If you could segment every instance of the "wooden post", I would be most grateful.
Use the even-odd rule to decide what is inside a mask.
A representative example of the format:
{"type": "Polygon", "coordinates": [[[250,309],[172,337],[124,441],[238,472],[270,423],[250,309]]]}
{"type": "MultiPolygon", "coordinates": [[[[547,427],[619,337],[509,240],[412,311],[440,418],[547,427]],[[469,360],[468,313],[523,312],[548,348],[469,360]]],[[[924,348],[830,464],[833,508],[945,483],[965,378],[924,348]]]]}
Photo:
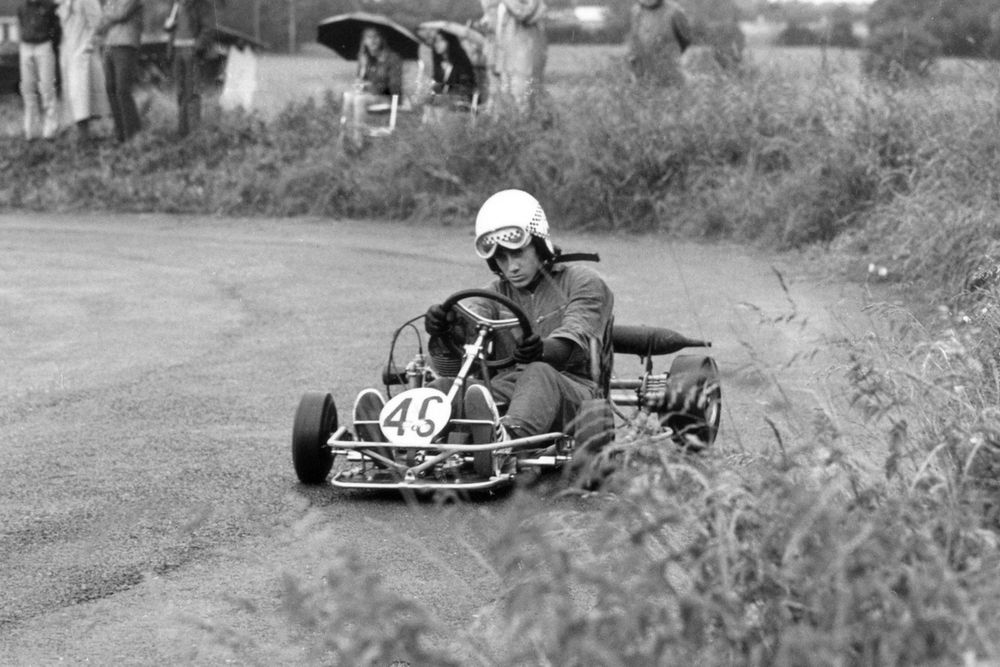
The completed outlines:
{"type": "Polygon", "coordinates": [[[288,17],[289,15],[288,29],[289,53],[295,53],[297,49],[296,18],[296,0],[288,0],[289,8],[288,17]]]}

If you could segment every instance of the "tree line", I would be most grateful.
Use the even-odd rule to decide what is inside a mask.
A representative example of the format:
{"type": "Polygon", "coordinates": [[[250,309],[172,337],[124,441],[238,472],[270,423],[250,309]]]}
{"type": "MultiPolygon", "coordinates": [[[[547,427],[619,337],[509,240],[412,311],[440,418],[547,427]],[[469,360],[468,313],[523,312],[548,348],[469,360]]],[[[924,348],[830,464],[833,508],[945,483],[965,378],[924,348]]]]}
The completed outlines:
{"type": "MultiPolygon", "coordinates": [[[[767,0],[680,0],[696,22],[717,25],[762,17],[785,25],[781,42],[792,45],[862,46],[851,26],[860,19],[866,22],[871,36],[906,34],[923,41],[925,50],[945,56],[1000,58],[1000,1],[988,0],[877,0],[868,7],[844,4],[818,5],[800,0],[778,3],[767,0]]],[[[444,18],[461,22],[474,21],[481,15],[480,0],[281,0],[216,0],[221,24],[257,37],[276,51],[289,51],[314,40],[316,26],[322,19],[336,14],[361,10],[387,15],[404,24],[415,25],[426,20],[444,18]],[[290,48],[292,38],[297,43],[290,48]]],[[[608,9],[611,22],[621,29],[610,38],[625,36],[630,2],[623,0],[587,0],[585,4],[603,5],[608,9]]],[[[547,0],[547,6],[556,11],[584,4],[583,0],[547,0]]],[[[153,0],[153,21],[165,14],[171,0],[153,0]]]]}

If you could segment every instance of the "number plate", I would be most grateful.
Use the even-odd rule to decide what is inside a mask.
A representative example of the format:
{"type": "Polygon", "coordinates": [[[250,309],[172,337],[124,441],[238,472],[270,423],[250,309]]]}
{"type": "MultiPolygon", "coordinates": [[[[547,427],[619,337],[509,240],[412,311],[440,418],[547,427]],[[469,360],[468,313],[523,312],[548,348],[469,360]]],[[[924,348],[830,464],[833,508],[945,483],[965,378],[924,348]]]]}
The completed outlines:
{"type": "Polygon", "coordinates": [[[451,406],[445,394],[437,389],[429,388],[415,388],[404,392],[392,398],[382,409],[379,418],[381,431],[391,443],[400,444],[428,443],[446,427],[451,415],[451,406]]]}

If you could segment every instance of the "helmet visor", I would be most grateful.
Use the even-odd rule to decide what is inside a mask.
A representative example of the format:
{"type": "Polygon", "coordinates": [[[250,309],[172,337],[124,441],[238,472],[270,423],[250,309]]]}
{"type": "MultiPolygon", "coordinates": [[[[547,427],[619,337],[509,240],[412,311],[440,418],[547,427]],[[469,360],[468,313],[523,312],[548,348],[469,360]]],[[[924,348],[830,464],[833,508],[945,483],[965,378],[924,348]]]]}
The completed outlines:
{"type": "Polygon", "coordinates": [[[475,242],[476,252],[481,259],[490,259],[495,253],[498,245],[513,250],[522,249],[530,243],[530,235],[524,228],[516,226],[507,226],[480,235],[475,242]]]}

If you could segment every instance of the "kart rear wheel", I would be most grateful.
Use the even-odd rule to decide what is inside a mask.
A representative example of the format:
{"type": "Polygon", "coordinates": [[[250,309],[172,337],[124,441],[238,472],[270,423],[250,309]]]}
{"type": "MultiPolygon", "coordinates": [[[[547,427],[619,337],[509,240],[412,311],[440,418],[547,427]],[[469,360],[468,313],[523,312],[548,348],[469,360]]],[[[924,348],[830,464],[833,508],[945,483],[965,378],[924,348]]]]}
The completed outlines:
{"type": "Polygon", "coordinates": [[[327,443],[331,435],[338,425],[336,408],[331,394],[323,392],[307,392],[301,399],[295,416],[292,440],[292,457],[295,470],[299,480],[305,484],[320,484],[325,481],[333,465],[334,456],[327,443]]]}
{"type": "Polygon", "coordinates": [[[669,372],[670,393],[671,399],[667,408],[661,412],[661,422],[675,433],[673,439],[678,446],[687,451],[698,452],[712,445],[716,438],[721,420],[721,390],[716,363],[709,357],[690,355],[682,355],[675,358],[669,372]]]}

